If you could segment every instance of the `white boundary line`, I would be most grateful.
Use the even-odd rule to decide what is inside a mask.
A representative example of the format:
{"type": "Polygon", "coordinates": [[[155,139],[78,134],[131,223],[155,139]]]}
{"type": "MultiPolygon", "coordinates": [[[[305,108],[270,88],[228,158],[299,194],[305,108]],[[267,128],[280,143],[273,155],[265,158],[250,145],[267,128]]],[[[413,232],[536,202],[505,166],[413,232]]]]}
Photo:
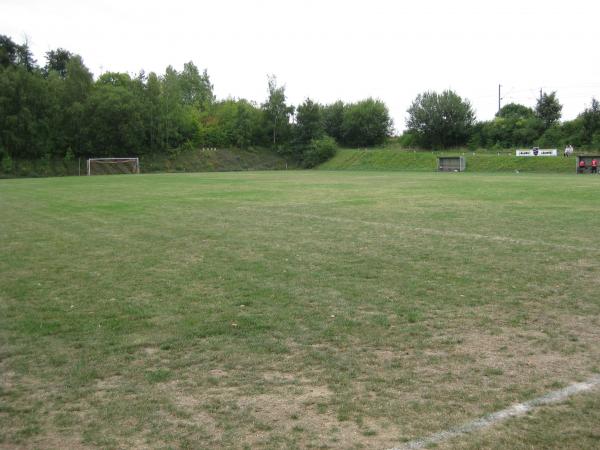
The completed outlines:
{"type": "Polygon", "coordinates": [[[433,434],[427,437],[414,440],[393,448],[389,450],[412,450],[421,449],[433,444],[437,444],[452,438],[456,437],[489,427],[510,418],[522,416],[536,408],[542,406],[560,402],[576,394],[588,391],[600,386],[600,376],[595,376],[584,382],[576,383],[572,384],[565,388],[551,392],[547,394],[524,403],[519,403],[497,412],[485,416],[452,429],[433,434]]]}
{"type": "MultiPolygon", "coordinates": [[[[319,215],[289,212],[275,209],[270,209],[262,208],[262,210],[268,210],[269,212],[281,215],[343,223],[360,223],[371,226],[377,226],[402,230],[412,232],[418,232],[431,235],[453,237],[482,240],[497,242],[503,242],[521,245],[540,246],[566,250],[572,250],[586,252],[590,251],[590,248],[575,246],[564,244],[556,244],[543,241],[515,238],[498,235],[486,235],[475,233],[470,233],[421,227],[412,227],[408,225],[404,225],[385,222],[380,222],[338,217],[323,216],[319,215]]],[[[256,212],[256,209],[245,207],[238,207],[237,209],[252,211],[256,212]]]]}

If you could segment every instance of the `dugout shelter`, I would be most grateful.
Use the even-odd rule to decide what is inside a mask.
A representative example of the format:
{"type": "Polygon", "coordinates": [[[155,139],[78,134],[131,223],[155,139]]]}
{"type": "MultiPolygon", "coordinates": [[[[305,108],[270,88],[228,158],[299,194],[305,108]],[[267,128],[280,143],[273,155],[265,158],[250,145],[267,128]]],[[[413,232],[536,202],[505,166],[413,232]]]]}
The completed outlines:
{"type": "Polygon", "coordinates": [[[437,157],[438,167],[438,171],[447,172],[464,172],[466,168],[466,159],[462,156],[447,156],[443,157],[437,157]]]}
{"type": "Polygon", "coordinates": [[[576,173],[592,174],[592,160],[597,159],[595,160],[600,161],[600,155],[577,155],[576,158],[576,173]],[[580,168],[580,161],[585,161],[585,165],[584,169],[580,168]]]}

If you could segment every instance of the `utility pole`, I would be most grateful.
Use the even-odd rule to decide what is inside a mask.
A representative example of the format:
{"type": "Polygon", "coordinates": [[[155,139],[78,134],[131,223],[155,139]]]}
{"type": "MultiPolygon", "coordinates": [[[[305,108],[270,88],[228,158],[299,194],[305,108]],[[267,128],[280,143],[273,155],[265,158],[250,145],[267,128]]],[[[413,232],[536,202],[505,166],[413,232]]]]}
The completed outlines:
{"type": "Polygon", "coordinates": [[[499,84],[498,87],[498,114],[500,113],[501,107],[501,84],[499,84]]]}
{"type": "Polygon", "coordinates": [[[540,89],[540,100],[541,100],[543,96],[543,92],[541,87],[540,89]]]}

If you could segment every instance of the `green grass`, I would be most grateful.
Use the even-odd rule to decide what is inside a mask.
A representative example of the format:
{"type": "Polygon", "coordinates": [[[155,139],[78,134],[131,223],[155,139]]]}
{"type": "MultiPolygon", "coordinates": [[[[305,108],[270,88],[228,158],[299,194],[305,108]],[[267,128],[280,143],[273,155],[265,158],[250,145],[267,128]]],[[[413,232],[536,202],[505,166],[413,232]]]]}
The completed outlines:
{"type": "Polygon", "coordinates": [[[363,170],[404,171],[437,171],[437,157],[441,155],[464,155],[467,162],[467,172],[515,172],[562,173],[575,174],[575,158],[551,157],[545,157],[533,158],[512,156],[505,153],[500,154],[482,151],[474,152],[465,151],[445,152],[433,152],[413,151],[388,148],[384,149],[371,149],[367,150],[345,149],[340,150],[335,157],[321,165],[320,168],[326,170],[363,170]]]}
{"type": "MultiPolygon", "coordinates": [[[[0,446],[42,448],[102,447],[179,448],[385,448],[451,427],[576,381],[600,371],[600,265],[597,242],[600,177],[566,175],[315,171],[287,171],[0,180],[0,446]]],[[[574,419],[561,424],[572,448],[586,448],[596,438],[583,434],[578,417],[594,426],[593,406],[569,402],[574,419]]],[[[533,423],[524,437],[524,448],[540,445],[540,436],[558,430],[557,417],[533,423]]],[[[509,448],[520,424],[511,422],[494,437],[499,447],[509,448]]]]}
{"type": "Polygon", "coordinates": [[[589,394],[577,396],[561,404],[549,406],[533,412],[522,418],[512,419],[497,426],[469,436],[451,440],[436,448],[442,449],[462,449],[466,450],[491,449],[513,449],[517,450],[536,449],[555,449],[566,450],[593,449],[600,448],[600,395],[597,391],[589,394]]]}

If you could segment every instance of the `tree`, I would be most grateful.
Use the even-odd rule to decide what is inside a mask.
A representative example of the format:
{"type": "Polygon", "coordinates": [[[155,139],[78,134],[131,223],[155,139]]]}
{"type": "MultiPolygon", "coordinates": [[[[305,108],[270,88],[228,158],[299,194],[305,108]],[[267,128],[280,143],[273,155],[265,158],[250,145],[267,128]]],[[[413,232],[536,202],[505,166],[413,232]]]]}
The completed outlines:
{"type": "Polygon", "coordinates": [[[180,80],[182,100],[183,104],[193,106],[202,111],[206,111],[214,101],[213,87],[206,70],[201,74],[192,61],[184,64],[184,69],[179,75],[180,80]]]}
{"type": "Polygon", "coordinates": [[[348,105],[344,109],[342,128],[342,144],[350,146],[366,146],[366,147],[383,144],[387,137],[391,135],[393,124],[387,107],[382,101],[370,98],[348,105]]]}
{"type": "Polygon", "coordinates": [[[322,107],[323,119],[323,123],[326,134],[334,138],[338,143],[342,143],[344,136],[343,124],[345,111],[346,111],[346,106],[342,101],[338,101],[332,104],[322,107]]]}
{"type": "Polygon", "coordinates": [[[27,41],[23,44],[18,46],[17,51],[17,64],[23,67],[30,72],[37,68],[36,61],[33,57],[28,45],[27,41]]]}
{"type": "Polygon", "coordinates": [[[105,73],[98,80],[86,104],[85,115],[87,119],[86,123],[88,151],[98,156],[139,155],[144,148],[145,138],[144,108],[143,99],[137,96],[133,87],[133,82],[127,74],[105,73]]]}
{"type": "Polygon", "coordinates": [[[591,144],[594,139],[594,135],[600,132],[600,102],[594,98],[592,98],[591,105],[584,110],[584,112],[580,114],[579,118],[582,122],[583,132],[583,139],[585,142],[585,144],[591,144]]]}
{"type": "Polygon", "coordinates": [[[532,109],[523,105],[514,103],[510,103],[501,108],[493,120],[479,123],[473,130],[469,143],[470,147],[482,146],[487,147],[506,148],[518,146],[532,146],[537,139],[539,139],[544,131],[544,126],[541,120],[537,117],[532,109]]]}
{"type": "Polygon", "coordinates": [[[556,92],[549,93],[551,94],[543,93],[542,95],[537,101],[535,110],[537,117],[542,120],[546,129],[550,128],[554,124],[558,122],[561,116],[562,105],[561,105],[556,97],[556,92]]]}
{"type": "Polygon", "coordinates": [[[93,75],[85,65],[82,59],[79,55],[73,55],[67,64],[64,78],[65,92],[68,102],[84,102],[87,97],[88,96],[93,83],[93,75]]]}
{"type": "Polygon", "coordinates": [[[93,78],[91,73],[79,55],[72,55],[65,68],[62,75],[57,71],[44,72],[45,78],[40,73],[38,77],[45,84],[46,94],[49,98],[50,109],[47,118],[49,125],[49,145],[57,156],[64,156],[69,149],[76,155],[84,155],[85,134],[84,130],[88,121],[85,113],[87,101],[93,87],[93,78]]]}
{"type": "Polygon", "coordinates": [[[144,93],[145,97],[145,109],[148,116],[148,123],[146,131],[150,151],[154,151],[159,150],[159,137],[160,129],[159,125],[161,116],[160,113],[161,86],[160,80],[156,73],[152,72],[147,77],[144,93]]]}
{"type": "Polygon", "coordinates": [[[36,68],[36,63],[30,50],[27,42],[21,45],[16,44],[10,37],[4,35],[0,35],[0,67],[16,66],[20,66],[24,68],[28,71],[31,71],[36,68]]]}
{"type": "Polygon", "coordinates": [[[254,104],[244,99],[237,100],[230,98],[226,100],[215,102],[209,110],[200,114],[200,125],[196,141],[197,145],[212,147],[221,147],[236,146],[243,149],[250,145],[264,143],[263,123],[263,112],[254,104]]]}
{"type": "Polygon", "coordinates": [[[289,118],[294,113],[294,107],[286,105],[285,86],[277,86],[277,81],[275,76],[268,77],[268,90],[269,94],[267,100],[262,106],[265,116],[267,124],[267,129],[272,138],[272,145],[275,146],[288,136],[290,128],[289,118]]]}
{"type": "Polygon", "coordinates": [[[237,113],[235,119],[234,130],[234,144],[243,149],[248,145],[260,143],[261,119],[261,111],[253,104],[244,99],[237,100],[237,113]]]}
{"type": "Polygon", "coordinates": [[[311,140],[321,138],[324,134],[324,129],[322,109],[320,105],[307,98],[302,104],[297,107],[296,116],[296,124],[295,128],[296,134],[296,140],[299,145],[307,145],[311,140]]]}
{"type": "Polygon", "coordinates": [[[534,116],[534,111],[530,108],[526,106],[520,104],[514,103],[509,103],[502,107],[498,113],[496,113],[496,117],[507,118],[529,118],[534,116]]]}
{"type": "Polygon", "coordinates": [[[46,58],[47,62],[44,68],[44,72],[47,76],[51,71],[57,72],[61,78],[65,78],[67,74],[67,67],[69,62],[74,55],[70,52],[61,48],[60,48],[46,52],[46,58]]]}
{"type": "Polygon", "coordinates": [[[235,143],[239,148],[243,149],[251,143],[252,135],[252,123],[250,113],[250,106],[246,103],[241,102],[237,104],[237,110],[234,123],[234,139],[235,143]]]}
{"type": "Polygon", "coordinates": [[[0,147],[13,158],[39,158],[51,152],[52,148],[48,139],[50,126],[49,121],[51,114],[50,105],[53,98],[48,91],[45,79],[35,72],[30,72],[24,66],[15,65],[0,70],[0,147]]]}
{"type": "Polygon", "coordinates": [[[475,121],[475,115],[469,100],[464,100],[454,92],[449,89],[440,94],[433,92],[426,92],[418,95],[408,110],[408,118],[406,122],[409,132],[414,133],[420,145],[427,148],[444,148],[466,144],[475,121]]]}
{"type": "Polygon", "coordinates": [[[0,35],[0,67],[7,67],[11,65],[15,65],[17,61],[18,45],[9,37],[4,35],[0,35]]]}
{"type": "Polygon", "coordinates": [[[180,140],[177,123],[182,111],[182,91],[178,72],[172,66],[168,66],[161,80],[161,84],[162,88],[161,93],[161,127],[162,149],[175,148],[180,140]]]}

